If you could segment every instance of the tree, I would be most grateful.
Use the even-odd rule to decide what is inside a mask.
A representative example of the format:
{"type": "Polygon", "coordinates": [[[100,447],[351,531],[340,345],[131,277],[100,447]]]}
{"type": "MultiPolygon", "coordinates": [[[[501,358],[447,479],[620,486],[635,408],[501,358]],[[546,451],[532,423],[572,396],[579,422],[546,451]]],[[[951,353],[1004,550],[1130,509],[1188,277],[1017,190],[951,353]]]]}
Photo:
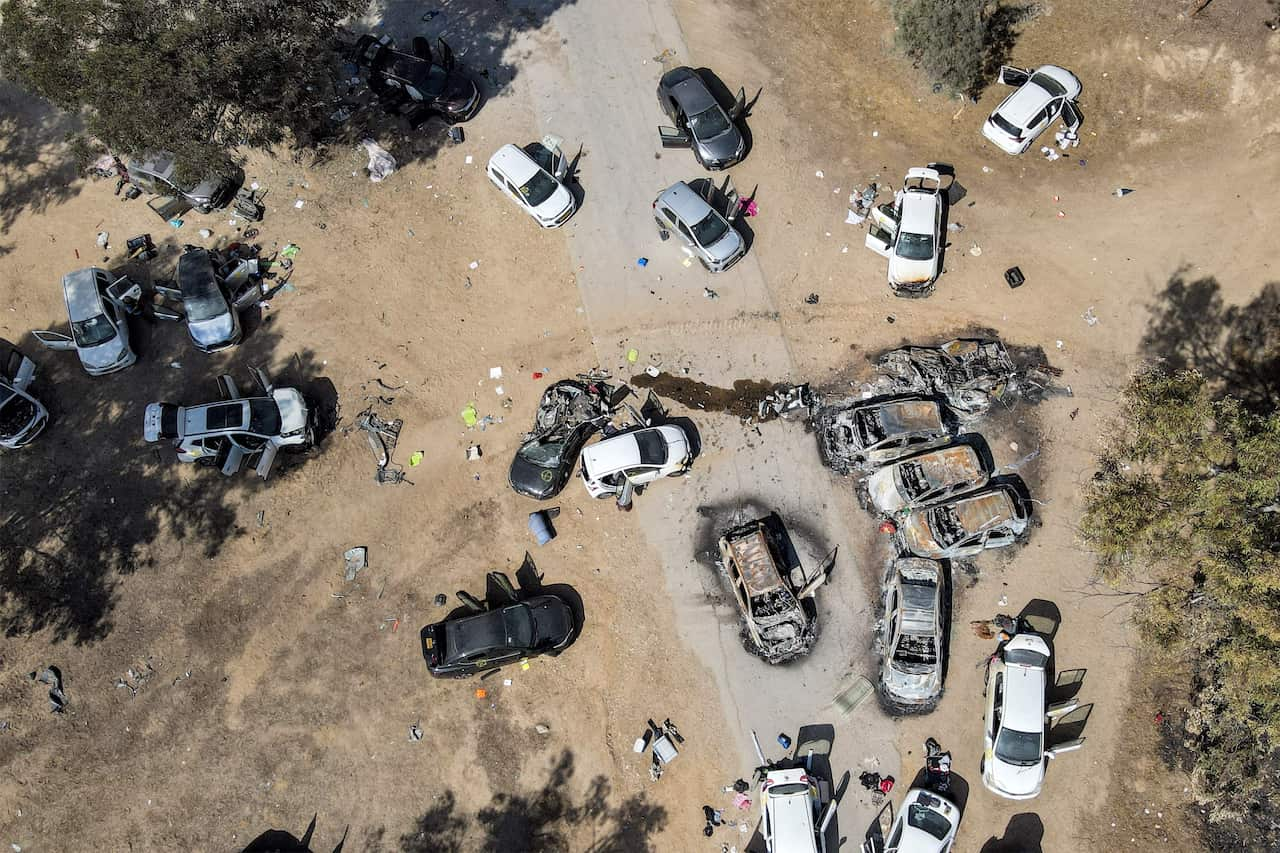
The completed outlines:
{"type": "Polygon", "coordinates": [[[1195,755],[1193,778],[1197,797],[1210,808],[1211,822],[1265,814],[1280,791],[1274,773],[1280,741],[1280,414],[1251,412],[1235,397],[1216,398],[1206,378],[1197,371],[1149,369],[1135,376],[1124,394],[1119,423],[1104,443],[1099,471],[1086,490],[1081,535],[1097,555],[1102,576],[1114,584],[1142,585],[1136,617],[1139,631],[1154,653],[1190,662],[1192,676],[1184,725],[1184,743],[1195,755]]]}
{"type": "Polygon", "coordinates": [[[926,71],[934,81],[955,93],[971,93],[981,88],[984,69],[987,22],[984,12],[986,0],[894,0],[893,9],[899,47],[926,71]]]}
{"type": "Polygon", "coordinates": [[[87,133],[114,149],[133,154],[164,149],[175,154],[185,178],[222,167],[239,146],[269,147],[289,140],[296,144],[309,140],[324,115],[324,97],[336,72],[334,35],[341,20],[364,10],[365,0],[7,0],[0,18],[0,74],[67,110],[82,115],[87,133]]]}

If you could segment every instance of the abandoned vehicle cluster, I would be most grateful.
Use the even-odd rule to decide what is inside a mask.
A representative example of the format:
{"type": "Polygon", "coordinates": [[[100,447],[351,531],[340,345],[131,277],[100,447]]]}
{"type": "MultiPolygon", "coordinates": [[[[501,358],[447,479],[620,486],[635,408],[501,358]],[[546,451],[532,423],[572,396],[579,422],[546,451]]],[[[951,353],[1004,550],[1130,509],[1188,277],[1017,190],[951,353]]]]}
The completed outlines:
{"type": "MultiPolygon", "coordinates": [[[[890,712],[928,712],[944,693],[952,565],[1024,539],[1031,528],[1032,498],[1017,474],[999,475],[979,428],[995,400],[1054,392],[1052,368],[1021,363],[999,341],[968,339],[896,349],[879,359],[876,378],[851,397],[819,393],[804,385],[777,389],[759,404],[759,418],[808,418],[825,465],[854,481],[859,498],[895,551],[886,571],[878,641],[882,662],[874,690],[890,712]]],[[[239,242],[217,251],[186,245],[170,284],[144,285],[93,266],[62,277],[70,334],[39,330],[33,335],[50,349],[74,350],[86,372],[97,377],[122,371],[138,360],[129,342],[131,317],[185,322],[194,348],[207,353],[235,347],[243,336],[239,314],[289,285],[292,246],[263,258],[248,226],[239,242]]],[[[534,422],[510,464],[509,486],[532,501],[549,501],[577,475],[588,494],[629,510],[635,495],[694,469],[696,437],[651,394],[639,410],[629,402],[633,389],[600,372],[554,381],[543,393],[534,422]]],[[[251,369],[256,389],[244,392],[229,374],[218,377],[222,400],[195,405],[151,402],[141,424],[145,441],[173,443],[179,459],[235,474],[247,463],[266,479],[280,451],[307,451],[315,440],[317,405],[296,388],[277,387],[261,370],[251,369]]],[[[1021,800],[1039,795],[1049,758],[1080,745],[1080,740],[1050,746],[1051,724],[1075,703],[1048,704],[1051,648],[1029,623],[998,617],[999,642],[988,663],[981,779],[993,795],[1021,800]]],[[[782,519],[776,513],[724,529],[719,539],[721,572],[738,605],[746,650],[773,664],[799,660],[818,642],[819,591],[830,575],[836,554],[812,570],[801,565],[782,519]]],[[[517,591],[500,575],[490,577],[501,593],[481,600],[459,592],[460,608],[421,630],[421,651],[432,676],[464,678],[537,655],[560,655],[578,638],[574,603],[548,590],[517,591]]],[[[900,297],[927,297],[943,271],[949,168],[935,164],[911,169],[890,202],[877,205],[875,185],[853,200],[852,221],[869,219],[866,245],[888,258],[888,285],[900,297]]],[[[351,58],[386,107],[403,115],[442,115],[451,126],[471,118],[480,107],[480,94],[444,44],[415,39],[411,53],[399,51],[389,38],[365,36],[351,58]]],[[[682,66],[660,76],[656,97],[674,126],[658,129],[663,148],[687,147],[705,170],[727,170],[749,154],[742,124],[753,104],[741,89],[730,105],[698,71],[682,66]]],[[[748,252],[737,221],[755,213],[753,200],[705,177],[675,184],[655,195],[652,213],[663,240],[674,234],[685,254],[713,273],[726,272],[748,252]]],[[[797,743],[795,753],[757,768],[760,832],[770,853],[824,852],[838,800],[797,743]]],[[[1017,156],[1060,118],[1059,145],[1073,145],[1081,118],[1075,103],[1082,86],[1070,72],[1048,64],[1035,70],[1001,69],[1000,80],[1014,89],[982,125],[982,133],[1003,151],[1017,156]]],[[[561,226],[576,213],[573,166],[550,135],[536,144],[500,146],[485,169],[492,183],[545,229],[561,226]]],[[[149,204],[164,220],[231,207],[247,226],[263,216],[259,196],[240,187],[244,174],[192,185],[179,182],[172,157],[149,153],[101,164],[134,194],[156,195],[149,204]]],[[[950,756],[934,741],[928,751],[928,782],[909,791],[889,830],[866,841],[868,851],[943,851],[952,849],[962,809],[946,795],[950,756]]],[[[0,445],[13,450],[33,441],[50,420],[33,389],[35,363],[15,351],[0,368],[0,445]]],[[[655,778],[678,754],[679,730],[670,722],[650,724],[636,751],[652,750],[655,778]]],[[[380,448],[379,477],[385,475],[399,426],[366,413],[358,424],[380,448]]],[[[148,235],[128,241],[126,260],[146,262],[157,253],[148,235]]],[[[538,509],[529,521],[541,542],[554,535],[551,513],[538,509]]],[[[850,707],[873,691],[844,697],[850,707]]]]}

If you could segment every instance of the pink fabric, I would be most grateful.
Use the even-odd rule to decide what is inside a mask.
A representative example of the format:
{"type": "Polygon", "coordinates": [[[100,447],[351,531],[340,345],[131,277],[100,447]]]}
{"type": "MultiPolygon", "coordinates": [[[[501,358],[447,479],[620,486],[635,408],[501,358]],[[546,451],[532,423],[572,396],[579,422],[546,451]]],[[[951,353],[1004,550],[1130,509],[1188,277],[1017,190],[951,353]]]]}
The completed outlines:
{"type": "Polygon", "coordinates": [[[733,799],[733,805],[738,808],[745,810],[750,808],[752,804],[752,800],[742,793],[735,793],[733,799]]]}

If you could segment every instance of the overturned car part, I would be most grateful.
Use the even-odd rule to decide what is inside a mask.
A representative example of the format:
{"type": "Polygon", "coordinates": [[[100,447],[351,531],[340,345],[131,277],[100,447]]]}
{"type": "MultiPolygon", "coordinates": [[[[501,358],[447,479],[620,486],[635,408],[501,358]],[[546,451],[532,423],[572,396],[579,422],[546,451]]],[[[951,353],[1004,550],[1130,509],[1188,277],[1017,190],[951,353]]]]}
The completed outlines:
{"type": "Polygon", "coordinates": [[[356,416],[355,427],[365,432],[366,438],[373,452],[377,466],[375,482],[396,484],[407,481],[403,467],[391,461],[403,422],[401,419],[383,420],[369,407],[356,416]]]}
{"type": "Polygon", "coordinates": [[[791,564],[785,526],[777,513],[726,530],[719,542],[721,557],[720,565],[733,590],[743,623],[743,640],[748,650],[772,664],[781,663],[808,653],[818,638],[817,612],[814,600],[817,589],[828,579],[837,552],[832,552],[812,576],[807,575],[797,559],[791,564]]]}

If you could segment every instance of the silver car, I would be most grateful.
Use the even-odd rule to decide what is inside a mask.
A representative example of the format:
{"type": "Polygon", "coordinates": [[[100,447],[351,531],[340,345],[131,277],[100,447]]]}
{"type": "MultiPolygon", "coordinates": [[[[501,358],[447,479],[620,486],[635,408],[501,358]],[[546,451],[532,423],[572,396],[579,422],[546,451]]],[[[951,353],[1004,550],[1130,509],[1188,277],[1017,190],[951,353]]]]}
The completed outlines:
{"type": "Polygon", "coordinates": [[[232,174],[209,176],[194,182],[179,181],[177,164],[173,155],[166,152],[157,152],[129,161],[127,165],[130,181],[144,191],[159,196],[147,203],[162,218],[170,220],[193,208],[202,213],[209,213],[230,203],[243,179],[243,172],[237,168],[232,174]]]}
{"type": "Polygon", "coordinates": [[[106,270],[92,267],[66,274],[62,282],[72,335],[48,330],[32,331],[33,336],[50,350],[75,350],[86,372],[91,375],[98,376],[126,369],[134,364],[138,358],[130,346],[127,320],[129,292],[138,290],[137,286],[123,276],[114,280],[106,270]]]}
{"type": "Polygon", "coordinates": [[[708,201],[718,195],[711,181],[702,181],[706,188],[701,194],[684,182],[678,182],[661,193],[653,203],[655,220],[662,234],[675,233],[685,245],[686,252],[697,259],[709,272],[716,273],[727,270],[743,257],[746,251],[745,241],[732,224],[737,209],[737,193],[731,191],[725,195],[722,210],[718,210],[708,201]]]}
{"type": "Polygon", "coordinates": [[[28,445],[41,431],[48,421],[48,413],[44,406],[28,392],[36,372],[34,363],[15,349],[10,349],[0,372],[0,448],[15,449],[28,445]]]}
{"type": "MultiPolygon", "coordinates": [[[[189,246],[178,261],[177,277],[189,335],[194,345],[203,352],[212,353],[234,346],[242,340],[242,328],[237,305],[230,302],[225,282],[218,277],[211,253],[204,248],[189,246]]],[[[247,298],[246,305],[258,300],[258,292],[252,288],[246,291],[247,298]]]]}
{"type": "Polygon", "coordinates": [[[745,139],[735,122],[749,110],[744,90],[740,89],[734,105],[727,113],[719,104],[705,83],[694,69],[682,66],[665,73],[659,83],[657,94],[659,104],[676,127],[659,126],[659,135],[663,148],[690,148],[699,164],[711,171],[725,169],[741,161],[746,151],[745,139]]]}
{"type": "Polygon", "coordinates": [[[891,704],[905,708],[923,710],[932,706],[941,695],[945,647],[943,610],[944,568],[934,560],[912,557],[900,557],[893,562],[886,582],[880,644],[883,656],[880,677],[881,692],[891,704]]]}

